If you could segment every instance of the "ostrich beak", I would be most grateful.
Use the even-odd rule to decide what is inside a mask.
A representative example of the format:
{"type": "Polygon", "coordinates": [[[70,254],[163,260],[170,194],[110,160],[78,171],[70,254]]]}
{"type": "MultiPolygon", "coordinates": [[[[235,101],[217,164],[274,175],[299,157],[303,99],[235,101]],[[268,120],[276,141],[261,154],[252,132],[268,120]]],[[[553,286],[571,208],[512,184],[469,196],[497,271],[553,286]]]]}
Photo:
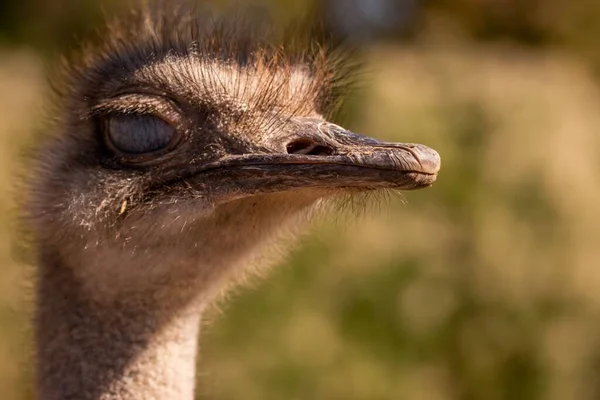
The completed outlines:
{"type": "Polygon", "coordinates": [[[386,142],[352,132],[334,124],[321,122],[317,124],[317,135],[313,137],[313,143],[309,145],[309,141],[305,139],[297,139],[286,146],[290,157],[290,161],[300,161],[307,165],[314,164],[315,168],[324,170],[337,175],[341,184],[345,186],[362,186],[372,188],[394,188],[406,190],[422,188],[429,186],[436,180],[441,164],[440,156],[436,151],[424,145],[419,144],[386,142]]]}
{"type": "Polygon", "coordinates": [[[244,154],[227,156],[216,162],[200,166],[193,173],[199,181],[205,182],[215,180],[221,182],[223,186],[235,186],[236,198],[260,193],[279,192],[303,188],[337,188],[390,189],[412,190],[430,186],[436,179],[441,163],[440,156],[435,150],[420,144],[413,144],[386,142],[354,133],[334,124],[312,119],[304,119],[294,123],[290,134],[277,140],[278,151],[274,153],[244,154]]]}

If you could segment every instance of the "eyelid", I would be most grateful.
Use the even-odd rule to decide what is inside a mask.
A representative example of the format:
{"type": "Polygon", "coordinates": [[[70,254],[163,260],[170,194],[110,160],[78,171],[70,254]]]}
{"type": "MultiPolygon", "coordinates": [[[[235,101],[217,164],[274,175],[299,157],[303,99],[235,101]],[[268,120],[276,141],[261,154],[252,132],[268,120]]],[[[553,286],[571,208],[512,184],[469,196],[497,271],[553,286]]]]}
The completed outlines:
{"type": "Polygon", "coordinates": [[[155,154],[169,149],[171,144],[177,137],[176,129],[162,119],[153,116],[147,115],[115,115],[108,117],[105,123],[105,136],[109,146],[120,153],[127,156],[139,156],[145,154],[155,154]]]}
{"type": "Polygon", "coordinates": [[[107,148],[118,157],[120,163],[133,167],[142,167],[155,164],[173,152],[187,136],[187,124],[182,110],[177,103],[170,99],[159,95],[135,92],[136,93],[124,93],[102,101],[91,108],[87,118],[94,120],[101,138],[107,148]],[[135,155],[124,153],[112,144],[107,134],[106,122],[115,115],[130,116],[140,116],[144,115],[162,120],[174,128],[175,138],[171,144],[165,150],[146,154],[135,155]]]}
{"type": "Polygon", "coordinates": [[[160,118],[150,114],[120,114],[114,111],[100,118],[98,128],[100,130],[104,144],[111,153],[117,157],[119,163],[132,167],[145,167],[159,162],[172,153],[181,143],[185,139],[185,135],[180,132],[173,126],[166,121],[160,118]],[[123,117],[128,118],[145,117],[163,121],[163,123],[172,128],[172,137],[169,143],[162,148],[146,152],[132,152],[125,150],[118,145],[111,136],[111,128],[110,124],[112,118],[121,118],[123,117]]]}

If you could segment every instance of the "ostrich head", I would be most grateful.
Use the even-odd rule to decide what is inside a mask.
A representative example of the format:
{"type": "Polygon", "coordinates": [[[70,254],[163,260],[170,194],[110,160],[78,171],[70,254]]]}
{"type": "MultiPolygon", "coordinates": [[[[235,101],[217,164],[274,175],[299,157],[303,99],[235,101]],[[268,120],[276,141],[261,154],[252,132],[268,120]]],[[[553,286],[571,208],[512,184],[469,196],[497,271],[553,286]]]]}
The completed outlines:
{"type": "Polygon", "coordinates": [[[268,265],[273,248],[281,248],[282,240],[300,228],[317,205],[343,194],[390,189],[415,189],[429,186],[435,179],[441,162],[436,152],[422,145],[387,143],[350,132],[328,120],[346,90],[350,71],[340,54],[317,45],[268,44],[238,27],[203,19],[185,10],[173,11],[165,4],[145,9],[108,28],[99,45],[89,47],[65,69],[64,79],[53,84],[60,91],[59,115],[49,139],[42,144],[31,184],[28,207],[39,255],[36,325],[37,390],[41,399],[194,399],[195,354],[202,310],[215,293],[253,267],[268,265]]]}
{"type": "Polygon", "coordinates": [[[55,84],[62,96],[60,117],[51,139],[44,146],[34,182],[31,205],[42,256],[66,267],[67,273],[98,301],[133,299],[136,293],[148,298],[189,301],[192,292],[207,295],[224,282],[265,256],[273,241],[300,224],[316,205],[340,194],[383,189],[418,189],[433,184],[441,162],[436,152],[422,145],[384,142],[350,132],[328,120],[342,98],[352,71],[339,52],[315,45],[271,44],[242,29],[202,20],[187,13],[158,8],[135,13],[124,22],[111,25],[99,45],[86,48],[78,61],[66,68],[65,79],[55,84]]]}

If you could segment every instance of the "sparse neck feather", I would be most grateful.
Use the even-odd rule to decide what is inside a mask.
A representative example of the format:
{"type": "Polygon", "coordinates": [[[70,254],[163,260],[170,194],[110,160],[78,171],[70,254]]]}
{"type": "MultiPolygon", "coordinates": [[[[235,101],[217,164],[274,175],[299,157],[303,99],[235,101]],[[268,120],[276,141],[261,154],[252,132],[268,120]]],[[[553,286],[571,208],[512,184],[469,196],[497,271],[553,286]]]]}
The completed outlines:
{"type": "Polygon", "coordinates": [[[171,310],[143,301],[129,301],[125,304],[114,303],[109,306],[95,303],[82,293],[70,272],[55,259],[42,265],[38,286],[38,312],[36,317],[37,355],[37,388],[39,400],[131,400],[135,399],[164,400],[170,399],[189,400],[194,399],[196,354],[202,306],[196,305],[171,310]]]}
{"type": "MultiPolygon", "coordinates": [[[[130,400],[137,399],[160,400],[192,400],[195,394],[196,353],[201,316],[206,305],[246,271],[269,266],[281,258],[283,248],[291,244],[296,233],[302,230],[314,210],[313,204],[323,193],[315,192],[301,196],[296,193],[271,195],[223,205],[208,218],[200,219],[183,237],[177,247],[160,247],[151,254],[124,252],[121,240],[103,247],[101,242],[82,251],[86,242],[74,244],[80,254],[73,256],[73,249],[52,245],[40,248],[37,294],[37,312],[35,324],[37,351],[37,388],[39,400],[130,400]],[[296,202],[294,207],[289,207],[290,199],[296,202]]],[[[183,228],[173,223],[168,228],[180,232],[183,228]]],[[[149,225],[139,231],[153,231],[149,225]]]]}

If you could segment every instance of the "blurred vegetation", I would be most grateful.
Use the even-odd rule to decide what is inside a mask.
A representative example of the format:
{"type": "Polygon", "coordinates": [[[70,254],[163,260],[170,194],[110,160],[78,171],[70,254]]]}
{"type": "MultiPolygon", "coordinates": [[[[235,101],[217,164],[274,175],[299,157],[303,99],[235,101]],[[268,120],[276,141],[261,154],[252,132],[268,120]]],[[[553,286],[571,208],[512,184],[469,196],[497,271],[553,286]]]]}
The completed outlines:
{"type": "MultiPolygon", "coordinates": [[[[600,89],[596,76],[600,69],[600,3],[594,0],[565,1],[555,0],[434,0],[424,2],[400,40],[373,41],[366,47],[367,81],[352,121],[354,129],[382,138],[427,143],[442,153],[443,171],[434,188],[391,199],[358,219],[328,219],[266,282],[257,282],[252,290],[241,289],[209,317],[202,338],[198,395],[200,399],[305,399],[532,400],[596,399],[600,397],[600,89]]],[[[10,400],[31,398],[29,329],[31,268],[21,264],[11,255],[14,175],[20,149],[33,130],[39,129],[45,94],[44,66],[60,48],[73,44],[73,35],[85,36],[100,18],[102,9],[97,1],[56,0],[25,0],[0,2],[0,184],[0,266],[0,398],[10,400]]],[[[303,8],[297,3],[263,1],[277,15],[290,15],[303,8]]],[[[121,4],[115,0],[101,3],[106,10],[121,4]]]]}

